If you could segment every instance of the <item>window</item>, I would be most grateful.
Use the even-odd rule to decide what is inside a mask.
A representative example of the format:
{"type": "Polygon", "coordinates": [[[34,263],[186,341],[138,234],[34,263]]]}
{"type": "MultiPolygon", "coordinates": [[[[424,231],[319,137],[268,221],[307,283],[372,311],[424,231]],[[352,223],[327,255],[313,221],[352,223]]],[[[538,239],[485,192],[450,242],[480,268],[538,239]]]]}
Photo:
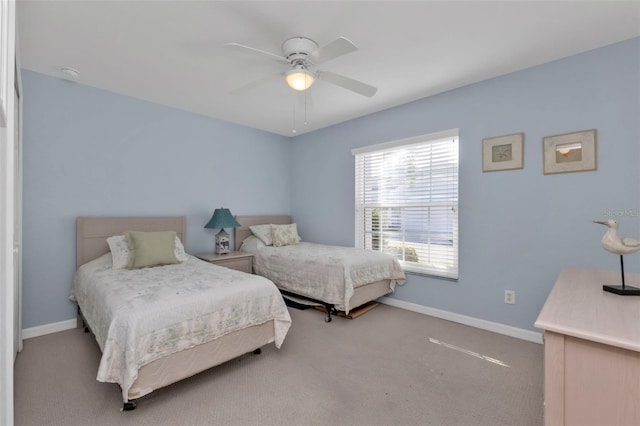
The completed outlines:
{"type": "Polygon", "coordinates": [[[355,157],[355,179],[356,247],[385,252],[394,256],[400,261],[406,271],[457,279],[458,275],[458,129],[446,131],[352,150],[355,157]]]}

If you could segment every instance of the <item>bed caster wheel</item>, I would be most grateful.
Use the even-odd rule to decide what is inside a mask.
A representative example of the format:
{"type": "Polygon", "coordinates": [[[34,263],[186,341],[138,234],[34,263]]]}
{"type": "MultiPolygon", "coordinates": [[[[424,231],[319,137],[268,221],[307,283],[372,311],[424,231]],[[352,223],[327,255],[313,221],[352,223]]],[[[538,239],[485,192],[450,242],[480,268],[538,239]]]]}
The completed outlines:
{"type": "Polygon", "coordinates": [[[88,327],[84,327],[84,333],[89,333],[90,331],[88,327]]]}
{"type": "Polygon", "coordinates": [[[259,349],[255,349],[253,352],[254,355],[260,355],[261,353],[261,348],[257,348],[259,349]]]}
{"type": "Polygon", "coordinates": [[[326,317],[325,320],[326,323],[328,323],[332,321],[332,318],[330,317],[326,317]]]}
{"type": "Polygon", "coordinates": [[[123,403],[123,411],[131,411],[135,409],[136,407],[136,402],[134,401],[128,401],[123,403]]]}

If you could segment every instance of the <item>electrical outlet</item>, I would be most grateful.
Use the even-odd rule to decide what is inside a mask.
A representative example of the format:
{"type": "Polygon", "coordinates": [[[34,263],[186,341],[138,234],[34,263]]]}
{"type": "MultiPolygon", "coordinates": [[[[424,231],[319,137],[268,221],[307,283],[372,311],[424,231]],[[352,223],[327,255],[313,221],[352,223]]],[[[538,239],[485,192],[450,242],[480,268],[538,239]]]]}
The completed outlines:
{"type": "Polygon", "coordinates": [[[505,290],[504,297],[504,303],[511,304],[515,304],[515,291],[511,290],[505,290]]]}

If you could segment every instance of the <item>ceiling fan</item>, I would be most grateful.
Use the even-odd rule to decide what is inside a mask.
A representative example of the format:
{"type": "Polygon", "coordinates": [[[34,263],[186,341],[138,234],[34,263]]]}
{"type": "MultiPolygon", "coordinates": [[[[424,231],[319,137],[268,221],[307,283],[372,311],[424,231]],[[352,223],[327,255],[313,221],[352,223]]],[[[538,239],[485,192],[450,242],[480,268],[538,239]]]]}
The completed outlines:
{"type": "Polygon", "coordinates": [[[282,55],[235,43],[229,43],[225,45],[231,47],[258,54],[282,64],[287,65],[289,69],[284,74],[286,83],[293,89],[299,91],[307,90],[317,80],[322,80],[367,97],[372,97],[377,92],[377,88],[357,80],[332,72],[320,70],[316,66],[330,60],[354,51],[358,50],[357,46],[345,37],[341,37],[321,48],[315,41],[305,37],[294,37],[284,41],[282,45],[282,55]]]}

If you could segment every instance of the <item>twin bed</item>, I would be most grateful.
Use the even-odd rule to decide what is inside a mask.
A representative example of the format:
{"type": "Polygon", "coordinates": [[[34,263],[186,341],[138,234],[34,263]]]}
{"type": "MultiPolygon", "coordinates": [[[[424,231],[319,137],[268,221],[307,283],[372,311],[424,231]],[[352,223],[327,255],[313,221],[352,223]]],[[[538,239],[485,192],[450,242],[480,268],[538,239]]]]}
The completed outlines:
{"type": "MultiPolygon", "coordinates": [[[[393,291],[395,285],[404,283],[405,277],[398,262],[389,256],[369,251],[299,242],[277,247],[258,245],[250,249],[253,225],[285,225],[291,223],[290,216],[237,216],[242,226],[235,231],[236,250],[249,250],[254,254],[254,275],[210,264],[180,251],[185,240],[186,222],[185,217],[121,218],[77,218],[77,267],[71,297],[78,305],[78,326],[93,332],[102,352],[96,380],[120,384],[125,410],[135,409],[137,399],[158,389],[250,352],[259,353],[261,347],[271,343],[281,346],[292,322],[281,294],[300,297],[326,306],[328,322],[337,309],[346,312],[393,291]],[[175,263],[141,268],[117,267],[117,250],[112,254],[107,239],[130,231],[151,232],[175,232],[175,263]]],[[[137,250],[131,256],[140,256],[137,250]]]]}
{"type": "Polygon", "coordinates": [[[395,285],[405,283],[405,275],[399,262],[387,254],[349,247],[333,246],[297,241],[300,237],[294,239],[295,243],[281,246],[262,244],[252,232],[252,227],[274,225],[291,225],[291,217],[283,214],[273,216],[235,216],[241,226],[235,229],[235,244],[236,250],[251,252],[254,256],[253,263],[254,272],[271,280],[285,296],[306,301],[324,306],[327,314],[325,321],[330,323],[333,313],[341,311],[347,314],[354,309],[394,291],[395,285]]]}
{"type": "Polygon", "coordinates": [[[139,269],[113,269],[107,238],[131,231],[175,231],[177,237],[184,243],[186,224],[184,217],[141,218],[77,218],[77,268],[71,297],[78,303],[78,327],[87,327],[92,331],[103,353],[97,376],[99,381],[119,384],[122,390],[125,411],[135,408],[137,399],[155,390],[252,351],[257,353],[261,347],[273,342],[280,348],[291,323],[289,313],[276,287],[267,279],[207,263],[188,255],[183,263],[139,269]]]}

